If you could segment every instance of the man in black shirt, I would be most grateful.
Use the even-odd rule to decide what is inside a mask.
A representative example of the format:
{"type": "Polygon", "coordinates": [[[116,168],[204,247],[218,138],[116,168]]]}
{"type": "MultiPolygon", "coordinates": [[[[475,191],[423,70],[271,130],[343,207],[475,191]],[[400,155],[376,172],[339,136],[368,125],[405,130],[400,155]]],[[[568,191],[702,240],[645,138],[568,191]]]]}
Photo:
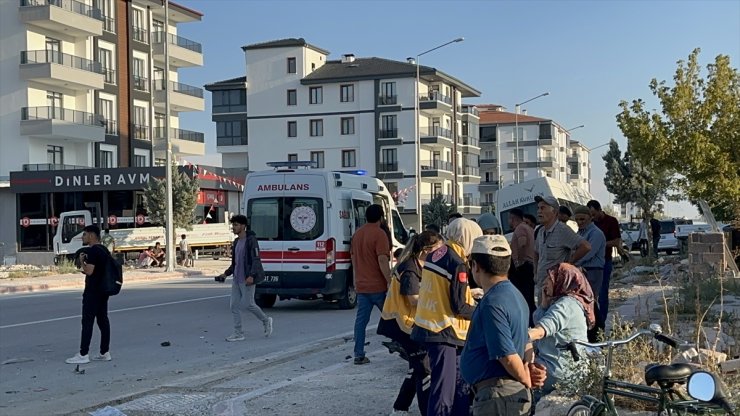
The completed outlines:
{"type": "Polygon", "coordinates": [[[654,217],[650,219],[650,224],[652,236],[653,250],[654,257],[658,257],[658,245],[660,240],[661,234],[661,225],[659,220],[654,217]]]}
{"type": "Polygon", "coordinates": [[[85,285],[82,304],[82,326],[80,350],[76,355],[66,360],[67,364],[83,364],[90,363],[89,350],[93,329],[93,325],[96,320],[101,333],[100,353],[93,356],[92,360],[105,361],[111,361],[111,356],[109,351],[110,337],[110,326],[108,316],[108,300],[109,296],[104,294],[101,287],[107,261],[111,254],[100,242],[100,228],[95,225],[89,225],[83,229],[82,241],[88,248],[80,255],[81,271],[85,276],[85,285]]]}

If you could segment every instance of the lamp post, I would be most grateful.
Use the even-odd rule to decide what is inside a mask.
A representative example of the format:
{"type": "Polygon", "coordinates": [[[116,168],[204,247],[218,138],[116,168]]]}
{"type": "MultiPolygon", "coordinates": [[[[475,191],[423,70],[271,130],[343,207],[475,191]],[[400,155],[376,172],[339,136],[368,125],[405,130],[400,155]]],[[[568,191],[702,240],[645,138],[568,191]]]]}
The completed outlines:
{"type": "Polygon", "coordinates": [[[563,132],[568,133],[574,130],[585,127],[585,125],[580,125],[566,130],[563,132]]]}
{"type": "Polygon", "coordinates": [[[520,161],[519,152],[518,117],[519,112],[521,106],[542,97],[549,95],[549,92],[546,92],[534,97],[515,105],[515,143],[516,155],[515,159],[516,165],[516,170],[515,175],[517,184],[521,182],[521,178],[519,173],[520,161]]]}
{"type": "Polygon", "coordinates": [[[414,111],[415,119],[414,123],[415,129],[415,168],[416,208],[418,221],[417,224],[417,232],[422,232],[422,215],[421,192],[421,188],[420,145],[420,115],[419,102],[420,66],[419,61],[420,57],[436,50],[452,44],[464,41],[463,36],[455,39],[418,54],[417,53],[415,61],[416,69],[416,77],[414,87],[414,111]]]}
{"type": "Polygon", "coordinates": [[[172,141],[170,135],[170,96],[169,73],[170,68],[169,61],[169,0],[163,0],[165,17],[164,22],[164,32],[163,36],[165,60],[163,79],[163,84],[165,91],[165,121],[164,126],[166,145],[166,221],[165,228],[166,234],[165,238],[166,258],[166,271],[170,272],[175,270],[175,237],[174,239],[175,227],[173,213],[172,162],[173,162],[172,145],[172,141]]]}

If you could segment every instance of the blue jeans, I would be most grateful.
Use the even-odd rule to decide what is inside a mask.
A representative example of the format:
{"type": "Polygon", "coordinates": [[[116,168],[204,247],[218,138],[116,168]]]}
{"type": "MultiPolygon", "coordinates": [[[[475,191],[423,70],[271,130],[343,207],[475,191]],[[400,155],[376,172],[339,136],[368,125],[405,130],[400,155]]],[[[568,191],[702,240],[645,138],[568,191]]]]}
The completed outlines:
{"type": "Polygon", "coordinates": [[[609,292],[610,280],[613,268],[613,264],[611,260],[606,260],[604,265],[603,274],[603,279],[598,298],[597,319],[597,328],[605,329],[609,305],[609,300],[608,296],[609,292]]]}
{"type": "Polygon", "coordinates": [[[355,342],[354,351],[354,358],[360,358],[365,357],[365,353],[364,349],[366,328],[371,315],[373,306],[376,306],[382,312],[383,307],[386,296],[386,292],[381,292],[377,293],[357,293],[357,309],[354,327],[354,338],[355,342]]]}

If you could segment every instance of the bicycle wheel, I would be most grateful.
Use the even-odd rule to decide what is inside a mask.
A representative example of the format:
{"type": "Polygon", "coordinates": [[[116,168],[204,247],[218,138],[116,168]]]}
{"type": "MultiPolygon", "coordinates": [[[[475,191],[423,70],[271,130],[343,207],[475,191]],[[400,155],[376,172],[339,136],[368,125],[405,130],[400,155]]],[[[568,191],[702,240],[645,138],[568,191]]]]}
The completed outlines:
{"type": "Polygon", "coordinates": [[[593,413],[590,404],[585,401],[581,400],[571,406],[566,416],[595,416],[597,413],[593,413]]]}

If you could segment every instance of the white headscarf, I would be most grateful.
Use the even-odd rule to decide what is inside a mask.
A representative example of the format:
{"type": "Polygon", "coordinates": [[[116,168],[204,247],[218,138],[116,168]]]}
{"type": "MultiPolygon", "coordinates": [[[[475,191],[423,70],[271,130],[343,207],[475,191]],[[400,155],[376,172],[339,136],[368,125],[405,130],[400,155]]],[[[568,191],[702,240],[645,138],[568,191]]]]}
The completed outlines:
{"type": "Polygon", "coordinates": [[[480,227],[476,222],[463,218],[457,218],[449,224],[446,230],[446,234],[447,238],[456,242],[461,245],[464,250],[465,256],[470,256],[474,240],[482,235],[482,231],[480,227]]]}

